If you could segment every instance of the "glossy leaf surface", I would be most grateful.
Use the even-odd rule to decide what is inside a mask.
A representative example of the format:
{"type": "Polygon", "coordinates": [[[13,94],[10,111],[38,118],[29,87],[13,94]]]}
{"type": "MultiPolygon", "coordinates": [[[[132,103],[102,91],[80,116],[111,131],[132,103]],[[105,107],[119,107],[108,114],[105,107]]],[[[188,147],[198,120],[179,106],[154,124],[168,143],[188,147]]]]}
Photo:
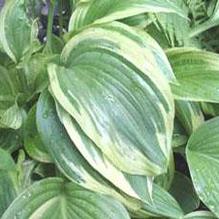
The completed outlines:
{"type": "Polygon", "coordinates": [[[70,40],[64,49],[61,59],[65,67],[54,65],[49,66],[49,72],[51,88],[53,94],[59,103],[75,120],[88,137],[94,142],[115,166],[127,173],[138,175],[147,175],[149,176],[158,175],[166,171],[171,151],[171,140],[173,125],[174,108],[173,107],[173,98],[168,83],[167,79],[174,80],[171,69],[160,47],[146,34],[119,23],[113,23],[89,28],[78,34],[70,40]]]}

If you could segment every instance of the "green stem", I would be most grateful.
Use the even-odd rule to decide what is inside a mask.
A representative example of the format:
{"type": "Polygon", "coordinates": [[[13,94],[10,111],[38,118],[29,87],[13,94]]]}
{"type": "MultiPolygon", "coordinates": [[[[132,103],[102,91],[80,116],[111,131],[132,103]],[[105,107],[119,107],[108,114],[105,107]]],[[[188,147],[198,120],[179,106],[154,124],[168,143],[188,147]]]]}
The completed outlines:
{"type": "Polygon", "coordinates": [[[47,32],[47,46],[50,50],[52,47],[52,37],[53,23],[55,8],[55,4],[56,0],[50,0],[50,4],[48,17],[47,32]]]}
{"type": "Polygon", "coordinates": [[[59,0],[59,33],[61,37],[63,33],[63,13],[62,15],[63,9],[63,0],[59,0]]]}

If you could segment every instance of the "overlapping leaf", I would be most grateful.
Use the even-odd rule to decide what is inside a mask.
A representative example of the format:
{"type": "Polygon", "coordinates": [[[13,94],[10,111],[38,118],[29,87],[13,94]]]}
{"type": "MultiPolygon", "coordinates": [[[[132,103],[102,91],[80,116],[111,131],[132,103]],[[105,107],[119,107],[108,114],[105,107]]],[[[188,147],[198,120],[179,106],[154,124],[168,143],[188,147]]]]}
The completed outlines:
{"type": "Polygon", "coordinates": [[[104,23],[113,21],[121,19],[148,12],[157,12],[176,13],[181,16],[185,17],[184,13],[175,3],[168,0],[152,0],[154,1],[146,0],[100,0],[102,1],[96,0],[89,0],[91,1],[81,2],[78,6],[77,4],[76,10],[73,14],[71,18],[69,26],[69,30],[76,30],[82,27],[94,23],[92,22],[99,23],[104,23]]]}
{"type": "Polygon", "coordinates": [[[190,179],[184,175],[178,172],[175,172],[175,174],[173,182],[170,189],[170,193],[173,195],[180,205],[185,213],[189,213],[195,210],[199,207],[200,201],[195,191],[192,183],[190,179]]]}
{"type": "Polygon", "coordinates": [[[20,61],[27,53],[30,53],[35,50],[34,46],[37,42],[37,30],[36,23],[31,22],[27,15],[25,7],[24,1],[18,0],[7,0],[0,14],[0,41],[4,50],[13,61],[16,62],[20,61]]]}
{"type": "Polygon", "coordinates": [[[41,139],[37,130],[36,123],[36,106],[35,106],[29,111],[28,116],[25,122],[24,146],[27,152],[32,158],[41,162],[52,162],[52,160],[48,154],[48,153],[41,139]]]}
{"type": "Polygon", "coordinates": [[[9,153],[2,149],[0,149],[0,163],[1,161],[0,168],[0,218],[4,212],[14,199],[17,195],[17,189],[15,183],[15,179],[14,177],[16,176],[15,171],[15,164],[12,158],[9,153]]]}
{"type": "Polygon", "coordinates": [[[122,191],[129,195],[138,199],[141,199],[146,202],[150,201],[150,187],[146,188],[146,182],[150,183],[150,180],[143,176],[131,175],[124,173],[115,167],[109,160],[93,142],[85,135],[76,122],[72,119],[70,115],[66,112],[57,104],[57,109],[60,121],[63,123],[68,134],[75,146],[82,155],[92,167],[109,181],[117,187],[122,191]],[[140,187],[144,187],[145,186],[144,190],[140,187]]]}
{"type": "MultiPolygon", "coordinates": [[[[156,185],[153,186],[152,203],[150,203],[150,200],[146,200],[146,194],[147,182],[144,177],[136,177],[136,181],[134,176],[126,177],[127,181],[117,182],[117,185],[124,185],[123,192],[125,193],[119,194],[117,188],[113,186],[109,183],[95,171],[81,155],[68,136],[64,128],[61,124],[57,115],[53,101],[48,93],[43,93],[38,103],[37,112],[37,119],[38,129],[44,143],[56,164],[64,175],[68,177],[71,181],[75,182],[86,188],[115,197],[122,201],[130,211],[137,213],[142,217],[148,215],[154,216],[158,215],[169,216],[174,214],[178,215],[182,215],[183,213],[179,206],[172,196],[163,189],[156,185]],[[129,198],[134,196],[127,189],[127,183],[129,182],[135,192],[140,195],[142,200],[140,203],[138,199],[129,198]],[[144,207],[141,208],[142,204],[144,207]]],[[[85,140],[84,134],[80,137],[85,140]]],[[[103,172],[101,175],[107,176],[103,172]]]]}
{"type": "Polygon", "coordinates": [[[191,213],[183,217],[183,219],[216,219],[216,218],[211,212],[205,211],[198,211],[191,213]]]}
{"type": "Polygon", "coordinates": [[[176,99],[186,100],[191,101],[218,102],[219,102],[219,55],[214,53],[198,50],[191,48],[177,48],[166,51],[178,82],[178,84],[171,84],[172,91],[176,99]]]}
{"type": "Polygon", "coordinates": [[[173,125],[174,110],[173,103],[173,98],[168,84],[168,80],[174,79],[171,69],[160,47],[146,34],[119,23],[106,24],[108,25],[92,27],[85,30],[73,37],[66,46],[62,54],[62,61],[65,67],[54,65],[49,66],[50,83],[52,92],[58,102],[75,120],[83,131],[100,149],[116,167],[128,173],[152,176],[165,172],[168,164],[171,151],[171,140],[173,125]]]}
{"type": "Polygon", "coordinates": [[[174,124],[174,128],[172,142],[172,147],[175,148],[185,145],[187,143],[188,137],[186,132],[179,120],[176,118],[175,117],[174,124]]]}
{"type": "Polygon", "coordinates": [[[178,119],[181,123],[187,132],[188,134],[192,134],[204,121],[204,116],[203,114],[200,106],[199,103],[192,102],[186,101],[176,100],[175,103],[176,111],[176,115],[178,119]]]}
{"type": "Polygon", "coordinates": [[[206,21],[196,26],[192,29],[190,33],[190,37],[194,37],[209,29],[218,25],[219,25],[219,1],[217,0],[215,1],[217,2],[213,1],[212,0],[212,4],[216,4],[214,6],[213,12],[210,18],[206,21]]]}
{"type": "Polygon", "coordinates": [[[47,219],[51,218],[58,219],[62,218],[71,219],[73,218],[78,219],[100,219],[104,218],[115,219],[128,219],[130,218],[127,212],[123,206],[117,201],[111,198],[99,195],[92,192],[84,189],[73,183],[66,183],[63,179],[59,178],[49,178],[42,181],[36,183],[32,186],[19,195],[16,199],[3,215],[1,219],[9,219],[13,218],[22,219],[38,218],[47,219]]]}

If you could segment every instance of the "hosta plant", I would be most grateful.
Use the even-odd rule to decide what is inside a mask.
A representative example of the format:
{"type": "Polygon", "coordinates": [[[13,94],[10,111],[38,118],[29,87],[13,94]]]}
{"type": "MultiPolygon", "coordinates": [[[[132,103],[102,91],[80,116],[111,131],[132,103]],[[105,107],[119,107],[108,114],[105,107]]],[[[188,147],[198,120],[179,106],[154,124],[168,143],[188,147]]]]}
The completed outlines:
{"type": "Polygon", "coordinates": [[[1,219],[45,219],[49,218],[66,219],[142,219],[146,218],[199,219],[208,219],[219,218],[219,62],[218,47],[219,1],[195,0],[49,0],[6,0],[0,2],[0,215],[1,219]]]}

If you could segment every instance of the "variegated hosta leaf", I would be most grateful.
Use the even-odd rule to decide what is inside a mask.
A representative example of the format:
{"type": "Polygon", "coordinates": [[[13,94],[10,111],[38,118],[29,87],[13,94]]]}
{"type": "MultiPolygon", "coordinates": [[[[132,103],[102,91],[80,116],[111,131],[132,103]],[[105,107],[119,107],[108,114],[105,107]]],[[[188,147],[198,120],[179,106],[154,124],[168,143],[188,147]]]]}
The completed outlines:
{"type": "Polygon", "coordinates": [[[36,106],[33,106],[33,107],[29,112],[26,120],[24,126],[24,146],[29,156],[38,161],[48,163],[52,162],[52,160],[47,151],[43,143],[37,130],[36,123],[36,106]]]}
{"type": "Polygon", "coordinates": [[[185,213],[189,213],[195,210],[199,207],[200,203],[200,201],[196,193],[192,183],[190,179],[184,175],[179,172],[175,172],[175,174],[173,182],[169,191],[178,202],[185,213]]]}
{"type": "Polygon", "coordinates": [[[51,157],[54,161],[58,167],[61,172],[68,178],[72,181],[90,190],[112,196],[116,198],[122,199],[125,203],[130,209],[135,209],[140,208],[140,204],[134,202],[130,204],[129,201],[124,200],[122,196],[117,192],[115,188],[99,174],[94,170],[80,153],[72,142],[61,123],[56,112],[55,104],[51,96],[48,92],[43,92],[38,102],[37,107],[37,125],[39,133],[44,144],[51,157]]]}
{"type": "MultiPolygon", "coordinates": [[[[81,129],[75,120],[58,104],[56,106],[60,121],[63,123],[68,134],[75,146],[82,155],[92,167],[109,181],[117,187],[128,195],[148,203],[151,199],[150,194],[152,189],[148,184],[148,189],[146,186],[147,178],[143,176],[129,175],[122,172],[113,165],[109,160],[93,142],[85,134],[81,129]],[[142,187],[146,187],[143,190],[142,191],[142,187]],[[138,185],[137,187],[136,182],[138,185]]],[[[150,179],[148,179],[148,183],[150,183],[150,179]]]]}
{"type": "Polygon", "coordinates": [[[122,0],[89,0],[91,1],[82,2],[78,4],[70,20],[69,30],[76,30],[81,28],[84,26],[94,23],[104,23],[113,21],[121,19],[148,12],[152,12],[157,13],[155,12],[175,13],[183,17],[187,17],[185,16],[183,11],[173,2],[168,0],[122,0]]]}
{"type": "Polygon", "coordinates": [[[195,49],[191,48],[176,48],[167,51],[167,54],[178,82],[178,84],[171,84],[172,91],[176,99],[186,100],[190,101],[211,102],[219,102],[219,55],[213,53],[195,49]]]}
{"type": "Polygon", "coordinates": [[[202,125],[193,133],[188,142],[186,152],[187,158],[192,179],[196,190],[200,198],[209,209],[219,218],[219,183],[218,185],[219,179],[219,171],[218,173],[219,165],[219,117],[214,117],[216,118],[210,120],[206,122],[202,125]]]}
{"type": "Polygon", "coordinates": [[[49,71],[50,83],[52,92],[58,102],[75,120],[86,135],[95,143],[114,165],[125,172],[136,175],[144,175],[153,176],[166,172],[171,152],[171,140],[173,127],[174,107],[173,98],[169,87],[168,80],[174,79],[171,69],[161,49],[148,35],[143,32],[135,30],[125,25],[116,22],[102,26],[100,25],[86,29],[78,34],[69,41],[64,49],[61,57],[64,67],[56,65],[49,65],[49,71]]]}
{"type": "Polygon", "coordinates": [[[31,23],[26,13],[25,5],[23,0],[7,0],[0,14],[0,41],[4,50],[10,57],[14,62],[19,62],[23,58],[25,54],[31,50],[34,50],[34,45],[37,41],[37,30],[36,23],[31,23]]]}
{"type": "Polygon", "coordinates": [[[181,123],[189,135],[193,133],[204,121],[204,116],[201,109],[200,104],[195,102],[187,101],[176,100],[175,102],[176,114],[176,115],[178,119],[181,123]]]}
{"type": "Polygon", "coordinates": [[[150,199],[146,201],[146,194],[147,182],[144,176],[133,176],[126,174],[127,182],[123,181],[116,183],[121,185],[124,184],[124,188],[121,190],[126,192],[121,194],[117,192],[118,189],[111,184],[110,184],[88,164],[84,158],[79,152],[68,136],[64,128],[60,122],[55,109],[55,106],[51,97],[48,92],[44,92],[39,99],[37,106],[37,124],[40,135],[51,156],[62,173],[72,181],[77,183],[84,187],[94,191],[109,195],[122,201],[129,209],[132,212],[138,213],[141,217],[161,215],[163,216],[182,215],[182,211],[177,203],[169,193],[155,184],[152,191],[152,198],[153,202],[151,203],[150,199]],[[129,183],[133,189],[141,198],[135,199],[131,198],[133,191],[127,189],[127,183],[129,183]],[[142,205],[144,205],[144,209],[140,209],[142,205]],[[142,198],[141,202],[138,200],[142,198]]]}
{"type": "Polygon", "coordinates": [[[19,195],[2,216],[2,219],[9,219],[13,218],[22,219],[31,219],[35,218],[42,219],[50,219],[48,218],[59,219],[63,218],[70,219],[74,218],[77,219],[101,219],[105,218],[114,219],[128,219],[130,218],[127,212],[123,206],[117,201],[109,197],[100,195],[84,189],[77,185],[73,183],[66,183],[63,179],[59,178],[49,178],[34,184],[19,195]]]}
{"type": "Polygon", "coordinates": [[[182,218],[184,219],[216,219],[215,214],[214,216],[211,212],[205,211],[195,211],[197,212],[193,212],[189,214],[187,214],[187,215],[182,218]]]}

